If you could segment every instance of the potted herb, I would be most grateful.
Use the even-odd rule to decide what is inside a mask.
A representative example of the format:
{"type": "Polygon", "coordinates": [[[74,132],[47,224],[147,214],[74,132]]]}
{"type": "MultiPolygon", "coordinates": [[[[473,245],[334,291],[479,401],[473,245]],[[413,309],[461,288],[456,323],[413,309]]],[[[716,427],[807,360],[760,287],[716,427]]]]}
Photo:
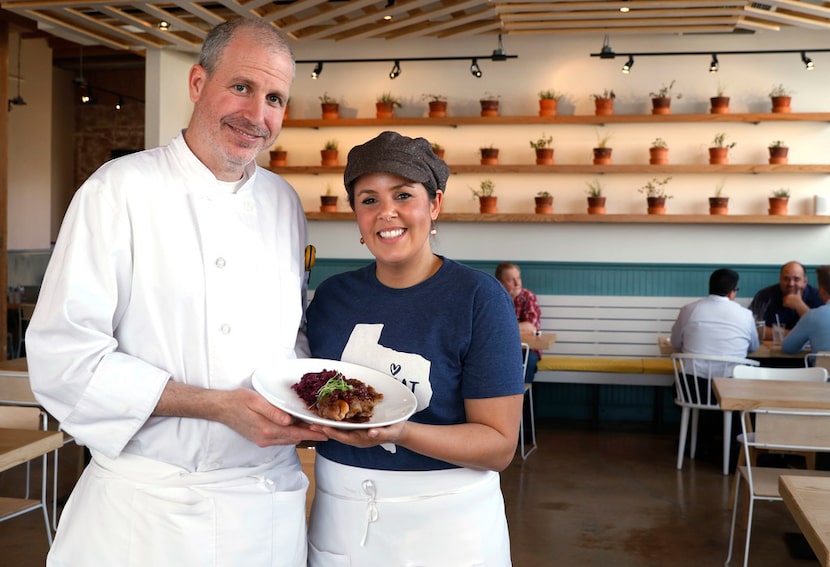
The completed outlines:
{"type": "Polygon", "coordinates": [[[530,141],[530,146],[535,150],[536,156],[536,165],[552,165],[554,162],[554,150],[552,146],[553,138],[550,136],[545,137],[544,132],[539,139],[530,141]]]}
{"type": "Polygon", "coordinates": [[[433,118],[442,118],[447,116],[447,111],[448,101],[446,96],[438,94],[422,94],[422,100],[427,100],[429,108],[428,117],[433,118]]]}
{"type": "Polygon", "coordinates": [[[664,139],[657,137],[651,144],[649,151],[650,156],[649,163],[659,165],[668,164],[668,151],[669,151],[667,143],[664,139]]]}
{"type": "Polygon", "coordinates": [[[768,198],[769,204],[769,209],[768,211],[770,215],[788,215],[788,202],[790,195],[790,189],[782,187],[772,192],[771,196],[768,198]]]}
{"type": "Polygon", "coordinates": [[[638,191],[646,195],[648,207],[647,212],[650,214],[662,215],[666,213],[665,204],[666,200],[673,197],[665,192],[665,187],[672,177],[670,176],[662,179],[653,178],[644,184],[638,191]]]}
{"type": "Polygon", "coordinates": [[[324,148],[320,150],[321,154],[321,165],[326,166],[338,166],[338,143],[336,139],[330,139],[325,142],[324,148]]]}
{"type": "Polygon", "coordinates": [[[480,159],[481,165],[497,165],[498,163],[499,149],[494,147],[491,143],[491,145],[486,147],[482,147],[479,149],[481,158],[480,159]]]}
{"type": "Polygon", "coordinates": [[[714,195],[708,198],[710,215],[728,215],[728,205],[729,197],[722,195],[724,185],[724,181],[721,181],[716,187],[714,195]]]}
{"type": "Polygon", "coordinates": [[[440,144],[433,142],[431,145],[433,153],[438,157],[442,159],[444,158],[445,150],[440,144]]]}
{"type": "Polygon", "coordinates": [[[558,111],[558,102],[564,95],[552,89],[541,90],[538,94],[539,100],[539,116],[556,116],[558,111]]]}
{"type": "Polygon", "coordinates": [[[547,191],[539,191],[534,198],[535,206],[535,214],[553,214],[553,196],[547,191]]]}
{"type": "Polygon", "coordinates": [[[338,196],[334,194],[332,189],[331,184],[327,184],[326,189],[326,193],[320,196],[321,203],[320,208],[320,212],[337,212],[337,206],[338,196]]]}
{"type": "Polygon", "coordinates": [[[272,167],[283,167],[287,165],[287,151],[282,148],[283,147],[279,145],[269,152],[270,160],[269,165],[272,167]]]}
{"type": "Polygon", "coordinates": [[[487,179],[481,181],[478,189],[470,188],[474,198],[479,198],[480,212],[483,213],[497,213],[497,197],[494,193],[495,187],[493,180],[487,179]]]}
{"type": "Polygon", "coordinates": [[[596,93],[591,95],[595,103],[595,115],[612,115],[614,112],[614,100],[616,97],[614,90],[606,89],[601,93],[596,93]]]}
{"type": "MultiPolygon", "coordinates": [[[[670,114],[671,110],[672,90],[676,80],[672,80],[668,86],[664,85],[656,92],[651,92],[650,94],[652,101],[652,114],[670,114]]],[[[682,93],[678,93],[675,98],[682,99],[682,93]]]]}
{"type": "Polygon", "coordinates": [[[597,179],[585,183],[588,188],[586,192],[587,196],[588,208],[587,210],[588,214],[605,214],[606,210],[605,208],[606,198],[603,194],[603,188],[601,182],[597,179]]]}
{"type": "Polygon", "coordinates": [[[769,164],[788,164],[788,148],[783,140],[775,140],[768,145],[769,157],[769,164]]]}
{"type": "Polygon", "coordinates": [[[710,98],[710,113],[717,114],[724,114],[729,113],[729,107],[730,97],[725,96],[725,87],[719,84],[718,87],[716,96],[710,98]]]}
{"type": "Polygon", "coordinates": [[[771,111],[774,113],[791,113],[791,97],[792,93],[785,88],[783,84],[773,85],[769,93],[772,106],[771,111]]]}
{"type": "Polygon", "coordinates": [[[728,151],[736,145],[736,142],[725,143],[726,133],[719,133],[714,136],[709,148],[709,164],[728,164],[728,151]]]}
{"type": "Polygon", "coordinates": [[[593,162],[596,165],[606,165],[611,164],[612,149],[607,146],[611,136],[610,134],[601,137],[597,132],[597,146],[593,148],[593,153],[594,157],[593,162]]]}
{"type": "Polygon", "coordinates": [[[321,103],[322,117],[324,119],[339,119],[339,104],[337,100],[325,93],[318,97],[321,103]]]}
{"type": "Polygon", "coordinates": [[[403,107],[400,99],[387,92],[385,92],[377,96],[376,101],[376,117],[380,119],[385,119],[394,118],[394,109],[403,107]]]}
{"type": "Polygon", "coordinates": [[[499,116],[499,95],[494,95],[488,92],[480,100],[481,116],[499,116]]]}

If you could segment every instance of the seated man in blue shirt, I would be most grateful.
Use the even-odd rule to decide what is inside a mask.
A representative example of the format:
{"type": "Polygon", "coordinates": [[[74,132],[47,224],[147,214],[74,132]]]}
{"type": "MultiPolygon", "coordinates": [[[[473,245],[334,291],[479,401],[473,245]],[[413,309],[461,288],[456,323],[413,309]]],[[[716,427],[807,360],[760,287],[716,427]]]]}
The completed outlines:
{"type": "Polygon", "coordinates": [[[772,337],[772,327],[779,322],[781,326],[788,330],[793,328],[800,318],[811,309],[818,307],[824,304],[815,288],[809,285],[805,269],[801,262],[791,261],[782,266],[779,277],[779,283],[764,288],[757,292],[749,307],[756,319],[765,321],[765,337],[772,337]]]}
{"type": "Polygon", "coordinates": [[[785,338],[782,344],[782,350],[787,353],[794,354],[803,350],[809,341],[811,352],[830,351],[830,306],[828,302],[830,298],[830,265],[823,265],[816,269],[818,292],[822,302],[821,306],[814,308],[804,314],[795,326],[785,338]]]}

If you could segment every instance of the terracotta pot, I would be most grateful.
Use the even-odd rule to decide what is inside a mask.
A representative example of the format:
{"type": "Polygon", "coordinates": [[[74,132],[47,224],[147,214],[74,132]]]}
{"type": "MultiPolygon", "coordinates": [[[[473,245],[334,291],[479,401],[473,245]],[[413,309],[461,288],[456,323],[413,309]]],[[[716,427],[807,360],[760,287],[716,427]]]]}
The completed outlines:
{"type": "Polygon", "coordinates": [[[384,102],[376,102],[376,118],[381,119],[387,119],[394,118],[394,103],[384,102]]]}
{"type": "Polygon", "coordinates": [[[441,100],[434,100],[429,102],[429,111],[428,116],[431,118],[442,118],[447,116],[447,110],[448,102],[441,100]]]}
{"type": "Polygon", "coordinates": [[[791,96],[772,96],[771,99],[772,105],[772,109],[771,109],[773,113],[791,113],[791,96]]]}
{"type": "Polygon", "coordinates": [[[499,149],[495,148],[480,148],[481,157],[480,161],[481,165],[497,165],[498,161],[499,149]]]}
{"type": "Polygon", "coordinates": [[[647,210],[648,214],[653,215],[665,215],[666,213],[665,205],[666,197],[647,197],[647,210]]]}
{"type": "Polygon", "coordinates": [[[709,164],[728,164],[728,152],[729,148],[723,147],[709,147],[709,164]]]}
{"type": "Polygon", "coordinates": [[[728,197],[709,197],[709,211],[711,215],[728,215],[728,197]]]}
{"type": "Polygon", "coordinates": [[[669,164],[668,153],[669,149],[661,147],[652,147],[648,149],[650,154],[649,164],[669,164]]]}
{"type": "Polygon", "coordinates": [[[788,147],[769,147],[769,164],[788,164],[788,147]]]}
{"type": "Polygon", "coordinates": [[[339,103],[321,103],[322,115],[322,119],[339,119],[339,103]]]}
{"type": "Polygon", "coordinates": [[[722,96],[710,97],[711,108],[710,106],[710,113],[717,114],[725,114],[730,112],[729,105],[730,97],[722,96]]]}
{"type": "Polygon", "coordinates": [[[658,114],[662,115],[671,113],[671,97],[656,97],[652,99],[652,114],[658,114]]]}
{"type": "Polygon", "coordinates": [[[607,165],[611,164],[611,160],[612,148],[593,148],[594,157],[593,162],[596,165],[607,165]]]}
{"type": "Polygon", "coordinates": [[[605,203],[606,205],[606,197],[602,196],[594,197],[587,197],[588,206],[587,210],[588,214],[605,214],[606,212],[605,203]]]}
{"type": "Polygon", "coordinates": [[[338,166],[338,150],[328,150],[324,149],[320,150],[321,156],[321,165],[326,166],[338,166]]]}
{"type": "Polygon", "coordinates": [[[553,214],[553,196],[534,196],[535,206],[535,214],[553,214]]]}
{"type": "Polygon", "coordinates": [[[338,196],[334,195],[321,195],[320,198],[321,202],[320,211],[323,212],[337,212],[337,206],[338,196]]]}
{"type": "Polygon", "coordinates": [[[480,100],[481,112],[481,116],[499,116],[499,100],[493,100],[489,99],[487,100],[480,100]]]}
{"type": "Polygon", "coordinates": [[[269,152],[270,157],[270,161],[269,163],[271,167],[283,167],[287,165],[287,150],[273,150],[269,152]]]}
{"type": "Polygon", "coordinates": [[[556,116],[558,111],[558,99],[539,99],[539,116],[556,116]]]}
{"type": "Polygon", "coordinates": [[[768,211],[770,215],[788,215],[788,197],[769,197],[769,209],[768,211]]]}
{"type": "Polygon", "coordinates": [[[497,213],[497,196],[479,196],[480,209],[480,213],[497,213]]]}
{"type": "Polygon", "coordinates": [[[614,98],[595,98],[595,115],[614,115],[614,98]]]}
{"type": "Polygon", "coordinates": [[[445,152],[445,148],[433,148],[433,153],[438,157],[442,159],[444,159],[445,152]]]}
{"type": "Polygon", "coordinates": [[[538,165],[554,165],[554,148],[539,148],[535,149],[536,157],[535,163],[538,165]]]}

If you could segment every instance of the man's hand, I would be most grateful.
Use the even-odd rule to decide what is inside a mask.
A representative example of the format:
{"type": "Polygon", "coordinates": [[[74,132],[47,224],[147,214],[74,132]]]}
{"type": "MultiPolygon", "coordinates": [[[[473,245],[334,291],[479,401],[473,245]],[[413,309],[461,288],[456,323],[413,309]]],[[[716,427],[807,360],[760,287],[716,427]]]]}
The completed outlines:
{"type": "Polygon", "coordinates": [[[294,418],[271,404],[255,391],[242,388],[228,391],[207,389],[178,383],[171,380],[167,384],[157,405],[154,415],[200,418],[222,423],[261,447],[276,445],[292,445],[304,440],[315,441],[324,441],[329,438],[322,433],[309,430],[305,424],[294,424],[294,418]]]}
{"type": "Polygon", "coordinates": [[[810,310],[810,309],[804,301],[801,293],[783,295],[782,304],[784,307],[792,309],[796,311],[800,317],[810,310]]]}

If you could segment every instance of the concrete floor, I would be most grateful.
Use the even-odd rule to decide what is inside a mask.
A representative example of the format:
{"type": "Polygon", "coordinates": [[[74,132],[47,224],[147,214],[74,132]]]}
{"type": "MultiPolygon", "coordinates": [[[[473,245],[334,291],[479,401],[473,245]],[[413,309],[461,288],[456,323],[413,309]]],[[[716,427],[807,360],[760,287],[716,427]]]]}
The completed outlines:
{"type": "MultiPolygon", "coordinates": [[[[722,565],[726,556],[731,515],[727,508],[731,477],[723,477],[718,459],[706,459],[704,447],[698,449],[704,454],[693,463],[687,460],[682,471],[675,470],[677,433],[628,432],[617,429],[596,431],[540,422],[538,432],[539,448],[524,461],[518,456],[502,476],[513,549],[515,567],[560,566],[593,566],[634,567],[653,566],[692,567],[722,565]]],[[[749,565],[785,567],[818,565],[818,561],[792,558],[784,539],[784,533],[799,531],[782,502],[757,505],[749,565]]],[[[17,567],[44,566],[47,547],[41,514],[31,513],[0,523],[0,564],[17,567]]],[[[69,445],[61,454],[61,494],[64,499],[70,490],[78,451],[69,445]]],[[[18,469],[0,474],[0,495],[10,495],[22,474],[18,469]]],[[[742,565],[743,531],[739,531],[734,565],[742,565]]]]}

